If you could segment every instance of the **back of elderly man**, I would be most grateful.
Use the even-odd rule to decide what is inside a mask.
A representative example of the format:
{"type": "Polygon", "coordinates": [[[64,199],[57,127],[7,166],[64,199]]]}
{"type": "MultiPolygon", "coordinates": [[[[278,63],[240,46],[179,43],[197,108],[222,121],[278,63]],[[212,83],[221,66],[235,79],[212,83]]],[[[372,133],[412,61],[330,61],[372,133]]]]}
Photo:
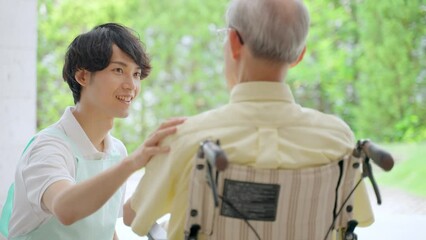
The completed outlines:
{"type": "MultiPolygon", "coordinates": [[[[308,12],[302,1],[292,0],[232,0],[227,11],[227,37],[224,46],[226,82],[230,90],[230,102],[222,107],[191,117],[179,128],[178,133],[167,140],[171,147],[171,153],[166,156],[159,156],[147,166],[145,174],[132,197],[125,206],[124,220],[138,235],[146,235],[155,220],[167,213],[172,213],[168,228],[168,239],[183,239],[185,219],[188,206],[188,189],[194,157],[201,141],[209,138],[220,139],[221,146],[226,153],[231,163],[251,166],[257,168],[280,169],[293,169],[317,166],[340,160],[344,156],[350,154],[355,145],[353,133],[347,125],[337,117],[306,108],[296,104],[289,87],[284,81],[289,69],[299,63],[303,58],[310,20],[308,12]]],[[[369,225],[374,221],[364,185],[356,191],[356,208],[355,216],[361,225],[369,225]]]]}

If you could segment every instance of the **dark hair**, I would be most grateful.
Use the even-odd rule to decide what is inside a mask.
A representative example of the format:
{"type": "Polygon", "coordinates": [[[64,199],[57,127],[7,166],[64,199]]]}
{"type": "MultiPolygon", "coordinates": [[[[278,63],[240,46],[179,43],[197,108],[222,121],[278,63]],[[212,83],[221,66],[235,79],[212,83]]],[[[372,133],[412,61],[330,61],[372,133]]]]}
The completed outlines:
{"type": "Polygon", "coordinates": [[[65,62],[63,68],[63,78],[68,84],[73,94],[74,102],[75,103],[79,102],[81,94],[81,85],[76,81],[75,77],[76,71],[83,69],[92,72],[103,70],[109,65],[112,55],[112,47],[114,43],[117,46],[130,57],[131,57],[134,61],[141,69],[141,79],[147,77],[151,69],[149,57],[145,51],[142,43],[133,30],[116,23],[107,23],[95,27],[90,31],[77,36],[69,46],[65,58],[65,62]]]}

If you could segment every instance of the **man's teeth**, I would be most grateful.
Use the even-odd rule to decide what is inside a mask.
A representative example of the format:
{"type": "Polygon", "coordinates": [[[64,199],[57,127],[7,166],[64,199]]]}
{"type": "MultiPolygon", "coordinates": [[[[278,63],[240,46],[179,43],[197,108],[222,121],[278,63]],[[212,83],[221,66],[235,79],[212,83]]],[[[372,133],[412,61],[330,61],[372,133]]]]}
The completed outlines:
{"type": "Polygon", "coordinates": [[[117,95],[117,99],[121,100],[122,101],[130,102],[132,99],[132,97],[118,96],[117,95]]]}

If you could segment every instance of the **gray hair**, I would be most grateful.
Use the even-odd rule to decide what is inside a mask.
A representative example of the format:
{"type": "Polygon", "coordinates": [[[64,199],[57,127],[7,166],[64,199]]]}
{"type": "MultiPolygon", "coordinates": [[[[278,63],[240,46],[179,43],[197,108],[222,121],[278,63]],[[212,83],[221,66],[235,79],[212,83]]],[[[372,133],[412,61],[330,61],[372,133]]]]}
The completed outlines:
{"type": "Polygon", "coordinates": [[[255,57],[277,62],[294,63],[304,49],[310,22],[309,12],[301,0],[233,0],[229,6],[227,13],[226,19],[228,26],[237,30],[244,42],[250,49],[255,57]]]}

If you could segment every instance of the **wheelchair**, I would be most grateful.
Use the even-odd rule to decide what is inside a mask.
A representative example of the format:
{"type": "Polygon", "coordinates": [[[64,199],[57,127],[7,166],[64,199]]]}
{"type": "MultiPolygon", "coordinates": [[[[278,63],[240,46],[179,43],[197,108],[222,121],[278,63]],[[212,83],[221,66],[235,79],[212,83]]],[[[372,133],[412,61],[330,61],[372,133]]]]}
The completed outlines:
{"type": "Polygon", "coordinates": [[[190,200],[185,226],[185,240],[198,240],[201,232],[209,240],[240,239],[270,240],[274,239],[309,240],[357,240],[355,229],[358,223],[353,217],[353,193],[365,177],[369,178],[377,198],[377,204],[381,204],[381,196],[372,171],[371,160],[386,171],[390,171],[394,164],[392,156],[368,140],[359,140],[356,145],[351,155],[345,157],[339,161],[316,167],[297,169],[257,169],[247,166],[234,165],[229,163],[225,153],[220,147],[220,141],[207,140],[200,143],[197,159],[194,165],[191,185],[189,190],[190,200]]]}

